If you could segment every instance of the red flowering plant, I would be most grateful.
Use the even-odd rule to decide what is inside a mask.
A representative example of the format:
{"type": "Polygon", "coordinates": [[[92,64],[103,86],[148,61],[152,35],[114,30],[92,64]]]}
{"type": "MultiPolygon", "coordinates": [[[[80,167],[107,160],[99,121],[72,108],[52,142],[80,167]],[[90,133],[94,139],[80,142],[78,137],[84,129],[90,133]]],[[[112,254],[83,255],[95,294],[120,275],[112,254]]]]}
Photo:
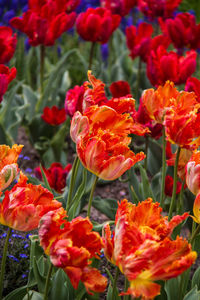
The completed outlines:
{"type": "Polygon", "coordinates": [[[137,0],[101,0],[101,6],[106,8],[110,10],[113,14],[117,14],[123,17],[128,14],[131,10],[132,9],[137,5],[137,0]]]}
{"type": "Polygon", "coordinates": [[[7,90],[9,84],[16,76],[16,68],[14,67],[10,69],[6,66],[4,65],[0,65],[0,103],[3,99],[3,96],[7,90]]]}
{"type": "Polygon", "coordinates": [[[9,27],[4,26],[0,26],[0,64],[4,64],[10,61],[10,60],[13,56],[16,48],[17,41],[16,34],[13,35],[13,32],[11,28],[9,27]]]}

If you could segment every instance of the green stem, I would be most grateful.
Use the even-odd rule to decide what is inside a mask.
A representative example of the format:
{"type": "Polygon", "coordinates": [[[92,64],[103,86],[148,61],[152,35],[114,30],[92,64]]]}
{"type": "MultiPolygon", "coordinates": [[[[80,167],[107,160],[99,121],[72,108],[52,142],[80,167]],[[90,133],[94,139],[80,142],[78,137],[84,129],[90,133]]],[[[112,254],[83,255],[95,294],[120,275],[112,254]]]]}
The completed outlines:
{"type": "Polygon", "coordinates": [[[92,67],[92,63],[94,54],[95,44],[97,43],[93,42],[92,42],[90,50],[89,63],[88,68],[90,71],[92,67]]]}
{"type": "Polygon", "coordinates": [[[144,168],[146,172],[147,170],[147,160],[148,152],[148,148],[149,140],[147,135],[145,138],[145,154],[146,156],[144,162],[144,168]]]}
{"type": "Polygon", "coordinates": [[[114,300],[115,299],[116,287],[117,281],[119,274],[119,268],[117,267],[114,280],[113,285],[112,291],[112,295],[111,300],[114,300]]]}
{"type": "Polygon", "coordinates": [[[72,199],[72,195],[74,186],[77,173],[80,161],[77,155],[73,163],[71,177],[69,189],[67,200],[66,206],[66,210],[67,212],[70,208],[70,206],[72,199]]]}
{"type": "Polygon", "coordinates": [[[98,180],[98,176],[95,176],[95,178],[93,182],[92,188],[90,194],[89,200],[88,203],[88,207],[87,216],[90,217],[90,213],[92,204],[93,197],[96,185],[98,180]]]}
{"type": "Polygon", "coordinates": [[[45,52],[45,47],[46,46],[42,45],[40,47],[40,84],[41,94],[43,94],[44,82],[44,68],[45,52]]]}
{"type": "Polygon", "coordinates": [[[50,264],[46,280],[45,287],[44,295],[43,300],[48,300],[48,295],[49,285],[50,281],[53,268],[53,264],[51,262],[50,264]]]}
{"type": "Polygon", "coordinates": [[[197,228],[196,228],[191,237],[190,242],[193,247],[194,245],[193,244],[196,236],[200,231],[200,224],[198,224],[197,228]]]}
{"type": "Polygon", "coordinates": [[[182,183],[181,190],[179,196],[179,200],[177,208],[177,214],[180,214],[181,213],[181,209],[183,206],[183,196],[185,183],[185,179],[182,183]]]}
{"type": "Polygon", "coordinates": [[[165,127],[163,127],[162,142],[163,147],[162,150],[162,177],[161,192],[161,196],[160,205],[163,209],[164,207],[165,191],[165,185],[166,169],[166,142],[165,131],[165,127]]]}
{"type": "Polygon", "coordinates": [[[177,182],[177,176],[178,178],[177,174],[179,158],[181,149],[180,146],[177,151],[175,163],[174,170],[174,176],[173,180],[174,178],[173,188],[172,197],[170,205],[169,214],[168,219],[170,220],[172,217],[174,207],[176,198],[177,182]]]}
{"type": "Polygon", "coordinates": [[[138,67],[137,77],[136,86],[135,93],[136,101],[138,101],[138,106],[139,104],[139,98],[140,82],[141,77],[142,61],[140,57],[139,56],[138,67]]]}
{"type": "Polygon", "coordinates": [[[4,299],[2,298],[3,290],[3,282],[5,270],[7,254],[8,246],[12,228],[9,228],[7,232],[7,234],[5,242],[3,251],[3,255],[1,265],[0,282],[0,300],[4,299]]]}
{"type": "MultiPolygon", "coordinates": [[[[129,286],[129,282],[127,278],[125,276],[125,289],[124,287],[125,293],[127,291],[129,286]]],[[[129,298],[129,295],[124,295],[123,300],[129,300],[130,296],[129,298]]]]}

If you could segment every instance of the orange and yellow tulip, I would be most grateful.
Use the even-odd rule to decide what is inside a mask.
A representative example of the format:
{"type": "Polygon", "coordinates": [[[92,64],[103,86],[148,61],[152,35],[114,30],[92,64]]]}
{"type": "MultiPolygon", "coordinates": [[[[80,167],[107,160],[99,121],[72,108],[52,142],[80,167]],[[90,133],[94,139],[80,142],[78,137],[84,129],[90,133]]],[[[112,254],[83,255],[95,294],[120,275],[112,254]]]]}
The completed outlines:
{"type": "Polygon", "coordinates": [[[98,258],[103,244],[102,240],[99,234],[91,230],[94,227],[88,218],[77,217],[70,222],[66,220],[67,218],[66,211],[62,208],[48,213],[41,219],[39,230],[39,234],[40,242],[46,254],[50,256],[51,261],[55,266],[63,269],[69,277],[74,288],[77,289],[80,281],[82,281],[86,288],[87,292],[92,293],[92,291],[97,292],[101,292],[105,290],[107,283],[107,279],[103,276],[102,276],[98,270],[89,266],[93,257],[98,258]]]}
{"type": "Polygon", "coordinates": [[[36,186],[31,184],[27,184],[28,178],[22,173],[20,173],[20,177],[18,183],[9,191],[5,191],[5,196],[3,200],[0,204],[0,223],[16,230],[23,231],[29,231],[37,228],[39,223],[40,218],[46,213],[51,210],[58,209],[61,205],[61,203],[53,199],[53,194],[46,189],[40,185],[36,186]]]}

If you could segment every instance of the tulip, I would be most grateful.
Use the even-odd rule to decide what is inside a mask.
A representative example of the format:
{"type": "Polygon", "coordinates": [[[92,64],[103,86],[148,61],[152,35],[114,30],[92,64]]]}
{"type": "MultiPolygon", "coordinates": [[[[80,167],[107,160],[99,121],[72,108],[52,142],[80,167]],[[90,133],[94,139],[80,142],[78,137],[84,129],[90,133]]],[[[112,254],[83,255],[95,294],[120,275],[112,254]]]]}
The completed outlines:
{"type": "Polygon", "coordinates": [[[56,106],[51,107],[53,108],[46,107],[44,108],[42,118],[45,122],[53,126],[59,125],[66,121],[66,113],[64,108],[62,109],[60,109],[56,106]]]}
{"type": "Polygon", "coordinates": [[[9,60],[13,57],[16,47],[17,41],[16,34],[13,35],[13,32],[11,28],[9,27],[4,26],[0,26],[0,64],[4,64],[9,62],[9,60]]]}
{"type": "Polygon", "coordinates": [[[175,10],[178,6],[180,4],[181,0],[138,0],[138,7],[142,12],[142,13],[148,17],[152,20],[158,17],[167,18],[172,17],[172,15],[175,10]]]}
{"type": "Polygon", "coordinates": [[[84,12],[80,13],[76,21],[76,28],[78,33],[81,37],[83,39],[87,41],[96,42],[103,44],[107,43],[114,30],[116,30],[119,25],[121,18],[119,15],[114,14],[114,16],[108,9],[97,7],[99,8],[89,8],[84,12]]]}
{"type": "MultiPolygon", "coordinates": [[[[44,172],[47,178],[49,184],[51,188],[55,189],[58,193],[62,193],[62,190],[65,188],[66,184],[66,180],[67,176],[71,169],[71,164],[65,165],[67,166],[63,168],[63,166],[59,163],[52,163],[50,167],[50,168],[47,169],[43,167],[44,172]]],[[[34,171],[37,178],[39,178],[41,181],[42,179],[42,174],[40,168],[41,167],[37,167],[34,171]]]]}
{"type": "Polygon", "coordinates": [[[20,177],[18,183],[9,191],[5,191],[5,196],[3,200],[0,204],[0,223],[16,230],[23,231],[28,231],[36,229],[38,227],[39,221],[44,214],[51,210],[58,209],[61,205],[61,203],[53,199],[53,194],[48,191],[47,189],[42,187],[41,185],[37,186],[31,184],[27,184],[28,178],[22,173],[20,173],[20,177]]]}
{"type": "Polygon", "coordinates": [[[178,276],[191,266],[194,262],[197,256],[196,252],[191,250],[191,245],[185,240],[179,237],[173,240],[170,237],[175,227],[188,217],[188,213],[185,213],[181,216],[174,216],[169,223],[166,218],[161,215],[162,210],[159,206],[159,203],[153,203],[151,198],[149,198],[137,205],[128,202],[125,198],[118,206],[115,221],[115,230],[112,236],[109,224],[105,225],[103,230],[104,252],[107,259],[120,268],[120,270],[130,282],[130,286],[126,292],[121,294],[129,294],[133,297],[142,297],[142,299],[152,299],[160,293],[160,285],[153,281],[163,280],[167,280],[178,276]]]}
{"type": "Polygon", "coordinates": [[[195,93],[197,97],[197,101],[200,102],[200,80],[194,77],[191,77],[187,79],[185,87],[185,90],[189,92],[193,92],[195,93]]]}
{"type": "Polygon", "coordinates": [[[102,7],[106,7],[105,8],[110,10],[113,14],[117,14],[123,17],[128,14],[129,14],[130,10],[137,4],[137,0],[101,0],[100,2],[102,7]]]}
{"type": "Polygon", "coordinates": [[[92,230],[93,226],[88,218],[77,217],[70,222],[66,220],[67,218],[66,211],[62,208],[58,209],[58,210],[47,213],[41,220],[39,230],[40,243],[46,254],[50,256],[50,260],[55,266],[63,269],[68,276],[74,288],[77,289],[80,281],[82,281],[85,286],[88,293],[92,294],[92,292],[101,292],[105,290],[107,283],[107,279],[95,268],[90,267],[92,257],[99,258],[100,251],[103,245],[100,235],[92,230]]]}
{"type": "Polygon", "coordinates": [[[133,59],[138,56],[145,62],[146,62],[149,54],[151,41],[151,37],[153,32],[153,26],[150,24],[143,22],[138,25],[138,27],[133,26],[133,25],[126,28],[126,35],[127,45],[130,51],[130,55],[132,59],[133,59]]]}
{"type": "Polygon", "coordinates": [[[15,28],[26,34],[28,36],[30,45],[35,46],[42,45],[46,46],[50,46],[54,45],[56,39],[58,39],[62,34],[64,32],[71,28],[75,21],[76,15],[75,11],[68,14],[66,12],[67,9],[71,10],[70,5],[68,8],[66,1],[52,0],[54,1],[29,0],[29,6],[27,11],[23,13],[22,17],[15,17],[11,19],[10,24],[15,28]]]}
{"type": "Polygon", "coordinates": [[[0,102],[3,100],[3,96],[7,90],[9,84],[16,76],[16,68],[12,67],[14,68],[9,69],[8,67],[4,65],[0,65],[0,102]]]}

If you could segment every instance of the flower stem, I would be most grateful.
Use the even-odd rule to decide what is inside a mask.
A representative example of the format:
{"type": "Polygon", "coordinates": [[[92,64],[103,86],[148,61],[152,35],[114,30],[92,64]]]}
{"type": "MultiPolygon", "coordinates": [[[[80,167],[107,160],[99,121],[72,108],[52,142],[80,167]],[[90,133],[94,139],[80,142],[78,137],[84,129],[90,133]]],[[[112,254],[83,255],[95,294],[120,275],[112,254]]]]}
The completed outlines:
{"type": "Polygon", "coordinates": [[[89,63],[88,68],[90,71],[92,67],[92,63],[94,54],[95,44],[97,43],[93,42],[92,41],[90,50],[89,63]]]}
{"type": "Polygon", "coordinates": [[[179,147],[177,151],[175,163],[174,170],[174,179],[173,188],[172,197],[170,205],[169,214],[168,219],[170,220],[172,217],[174,207],[175,203],[176,196],[177,184],[177,172],[179,159],[180,153],[181,148],[179,147]]]}
{"type": "MultiPolygon", "coordinates": [[[[129,286],[129,282],[127,278],[125,276],[125,292],[128,290],[129,286]]],[[[129,295],[124,295],[123,298],[123,300],[129,300],[130,299],[129,295]]]]}
{"type": "Polygon", "coordinates": [[[73,163],[71,177],[69,189],[67,200],[66,206],[66,210],[67,212],[70,208],[70,206],[72,199],[72,195],[74,186],[77,173],[80,162],[79,158],[78,157],[77,155],[76,158],[75,158],[73,163]]]}
{"type": "Polygon", "coordinates": [[[163,147],[162,152],[162,177],[161,192],[161,196],[160,205],[163,209],[164,207],[165,191],[165,185],[166,169],[166,140],[165,133],[165,129],[163,126],[162,142],[163,147]]]}
{"type": "Polygon", "coordinates": [[[111,300],[114,300],[115,298],[116,287],[117,281],[119,274],[119,269],[117,266],[114,280],[113,284],[112,293],[112,295],[111,300]]]}
{"type": "Polygon", "coordinates": [[[179,196],[179,200],[177,208],[177,214],[180,214],[181,213],[181,209],[183,205],[183,197],[185,182],[185,180],[183,180],[180,193],[179,196]]]}
{"type": "Polygon", "coordinates": [[[90,217],[90,213],[92,204],[93,197],[96,185],[98,180],[98,176],[95,176],[95,178],[93,182],[92,188],[90,194],[89,200],[88,203],[88,207],[87,216],[90,217]]]}
{"type": "Polygon", "coordinates": [[[149,140],[147,135],[145,138],[145,154],[146,156],[144,162],[144,168],[146,172],[147,170],[147,162],[148,148],[149,140]]]}
{"type": "Polygon", "coordinates": [[[200,224],[198,224],[197,228],[195,230],[192,234],[190,241],[190,242],[193,248],[194,245],[193,244],[196,236],[200,231],[200,224]]]}
{"type": "Polygon", "coordinates": [[[5,270],[7,254],[8,246],[11,233],[11,228],[9,228],[7,232],[7,234],[4,246],[2,260],[1,265],[0,282],[0,300],[2,300],[3,288],[3,282],[5,270]]]}
{"type": "Polygon", "coordinates": [[[137,78],[135,92],[136,102],[137,100],[139,105],[139,98],[140,82],[141,77],[142,61],[140,57],[139,56],[138,67],[137,78]]]}
{"type": "Polygon", "coordinates": [[[53,264],[51,262],[50,264],[46,280],[44,294],[43,300],[48,300],[48,295],[49,285],[50,281],[53,268],[53,264]]]}
{"type": "Polygon", "coordinates": [[[41,94],[43,94],[44,82],[44,68],[45,52],[45,47],[46,46],[42,45],[40,47],[40,84],[41,94]]]}

